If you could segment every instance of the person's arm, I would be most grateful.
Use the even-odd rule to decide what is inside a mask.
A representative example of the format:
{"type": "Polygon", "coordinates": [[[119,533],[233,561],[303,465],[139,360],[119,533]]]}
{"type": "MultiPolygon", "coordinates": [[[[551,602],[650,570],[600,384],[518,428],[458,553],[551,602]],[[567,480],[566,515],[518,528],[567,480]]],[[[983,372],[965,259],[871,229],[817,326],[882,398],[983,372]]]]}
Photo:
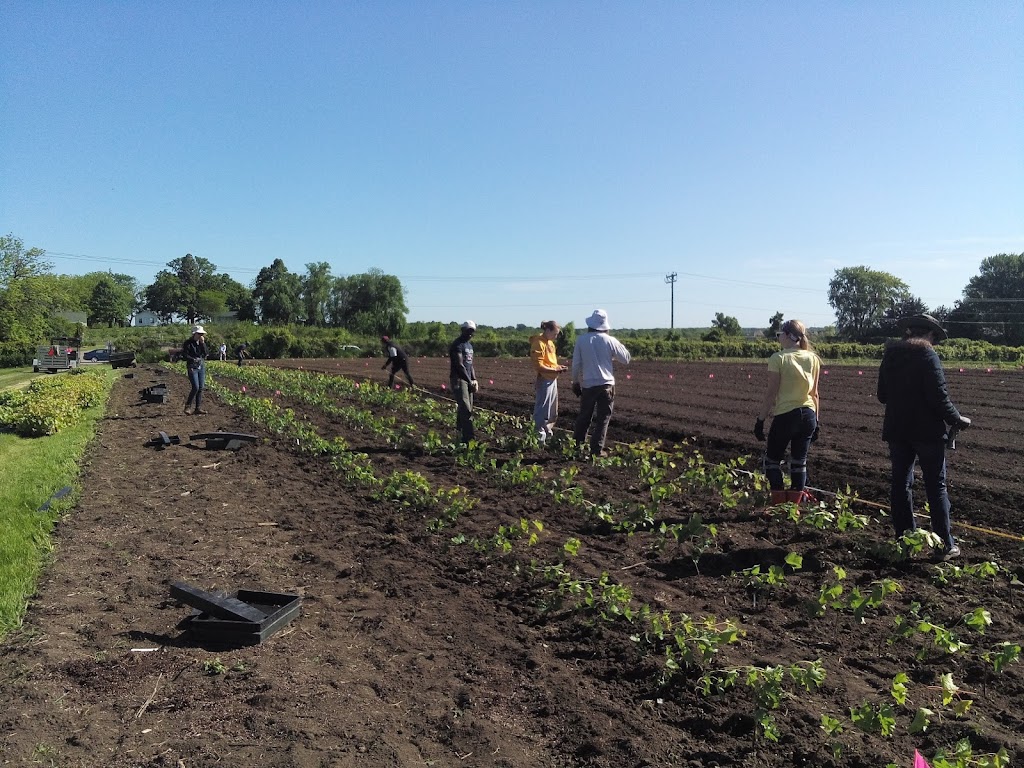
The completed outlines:
{"type": "Polygon", "coordinates": [[[631,361],[631,356],[628,350],[621,343],[616,340],[616,343],[613,347],[613,355],[614,359],[621,363],[628,365],[631,361]]]}
{"type": "Polygon", "coordinates": [[[934,350],[929,357],[929,366],[926,372],[924,398],[933,411],[939,413],[946,424],[953,425],[959,425],[962,421],[961,415],[950,399],[941,363],[934,350]]]}
{"type": "Polygon", "coordinates": [[[770,416],[779,392],[781,380],[781,374],[778,372],[769,371],[768,376],[768,386],[757,419],[763,421],[770,416]]]}
{"type": "Polygon", "coordinates": [[[820,361],[819,364],[815,366],[814,375],[810,394],[817,419],[820,420],[819,380],[820,376],[820,361]]]}

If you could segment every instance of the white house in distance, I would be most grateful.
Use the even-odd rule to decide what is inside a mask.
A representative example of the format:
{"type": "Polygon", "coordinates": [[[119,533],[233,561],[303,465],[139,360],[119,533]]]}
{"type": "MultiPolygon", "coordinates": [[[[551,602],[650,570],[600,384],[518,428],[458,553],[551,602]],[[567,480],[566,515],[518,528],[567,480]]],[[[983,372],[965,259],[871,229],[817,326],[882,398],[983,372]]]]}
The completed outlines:
{"type": "Polygon", "coordinates": [[[134,324],[137,327],[154,327],[161,324],[159,315],[157,313],[147,310],[141,310],[135,315],[134,324]]]}

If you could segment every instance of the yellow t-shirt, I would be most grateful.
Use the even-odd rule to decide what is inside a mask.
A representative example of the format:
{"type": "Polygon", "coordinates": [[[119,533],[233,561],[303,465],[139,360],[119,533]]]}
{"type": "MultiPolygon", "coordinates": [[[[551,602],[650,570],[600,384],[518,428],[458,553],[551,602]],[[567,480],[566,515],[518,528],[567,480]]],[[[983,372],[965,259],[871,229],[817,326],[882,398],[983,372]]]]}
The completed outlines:
{"type": "Polygon", "coordinates": [[[772,415],[779,415],[801,407],[816,407],[811,393],[818,378],[820,367],[820,360],[814,352],[795,348],[776,352],[769,358],[768,371],[780,374],[780,385],[772,415]]]}

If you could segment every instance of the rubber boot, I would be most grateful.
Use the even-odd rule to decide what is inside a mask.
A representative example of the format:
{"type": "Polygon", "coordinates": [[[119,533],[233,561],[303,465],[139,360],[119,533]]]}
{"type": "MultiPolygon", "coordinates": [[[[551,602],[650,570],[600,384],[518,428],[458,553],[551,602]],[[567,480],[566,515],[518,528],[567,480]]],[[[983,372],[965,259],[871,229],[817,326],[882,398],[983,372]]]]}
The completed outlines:
{"type": "Polygon", "coordinates": [[[790,490],[786,492],[786,501],[790,503],[794,503],[798,505],[807,504],[813,505],[817,503],[816,499],[810,492],[805,489],[796,491],[790,490]]]}

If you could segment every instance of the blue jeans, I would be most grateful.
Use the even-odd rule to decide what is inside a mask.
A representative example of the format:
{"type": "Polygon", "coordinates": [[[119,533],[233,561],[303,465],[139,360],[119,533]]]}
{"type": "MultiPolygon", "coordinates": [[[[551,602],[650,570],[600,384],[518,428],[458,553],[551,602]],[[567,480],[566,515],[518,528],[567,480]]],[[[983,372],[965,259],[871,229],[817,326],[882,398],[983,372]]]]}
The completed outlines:
{"type": "Polygon", "coordinates": [[[796,491],[803,490],[806,485],[806,469],[811,437],[817,424],[816,412],[811,407],[801,407],[785,413],[774,416],[767,438],[764,460],[764,470],[771,489],[776,491],[785,489],[781,465],[788,447],[790,451],[790,468],[791,490],[796,491]]]}
{"type": "Polygon", "coordinates": [[[954,545],[950,529],[950,505],[946,485],[945,442],[941,439],[925,441],[889,441],[892,470],[890,496],[891,513],[896,536],[916,529],[913,513],[913,490],[915,461],[920,464],[931,518],[931,529],[940,538],[947,549],[954,545]]]}
{"type": "Polygon", "coordinates": [[[196,410],[201,407],[202,394],[205,384],[205,364],[197,368],[188,367],[187,372],[191,386],[191,390],[185,405],[186,409],[192,404],[194,399],[196,410]]]}

